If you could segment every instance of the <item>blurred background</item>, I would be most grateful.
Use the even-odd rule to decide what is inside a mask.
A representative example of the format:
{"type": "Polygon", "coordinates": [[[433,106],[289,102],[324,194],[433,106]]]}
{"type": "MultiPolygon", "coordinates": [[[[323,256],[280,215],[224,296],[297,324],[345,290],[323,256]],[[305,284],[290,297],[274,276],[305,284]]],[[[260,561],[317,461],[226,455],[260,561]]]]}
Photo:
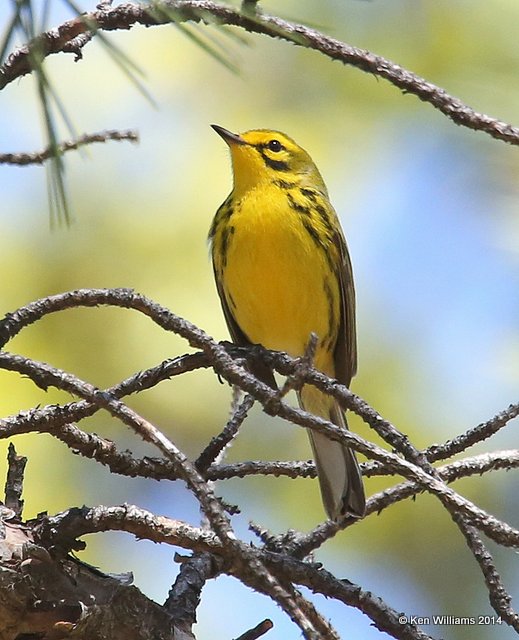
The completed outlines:
{"type": "MultiPolygon", "coordinates": [[[[74,224],[50,231],[45,168],[0,166],[1,281],[0,316],[42,296],[82,287],[133,287],[222,340],[228,337],[213,281],[206,236],[212,216],[231,188],[230,160],[224,143],[208,126],[214,122],[234,131],[268,127],[285,131],[309,151],[323,174],[347,237],[354,266],[358,299],[359,372],[351,387],[421,447],[451,438],[516,402],[519,367],[519,159],[516,148],[455,125],[431,107],[374,77],[286,43],[238,32],[244,43],[208,27],[198,33],[218,39],[239,71],[232,74],[172,25],[109,35],[144,71],[143,83],[156,102],[152,107],[95,41],[86,47],[81,63],[68,54],[47,58],[46,69],[79,134],[111,128],[137,128],[140,144],[110,142],[66,155],[67,183],[74,224]]],[[[492,3],[438,0],[330,0],[311,2],[261,2],[263,10],[316,26],[332,36],[387,57],[444,88],[479,111],[519,125],[519,5],[512,0],[496,0],[492,3]]],[[[410,614],[470,616],[492,613],[481,573],[452,520],[435,499],[423,494],[349,528],[318,551],[317,558],[333,572],[384,598],[394,608],[410,614]]],[[[109,309],[80,309],[53,315],[24,330],[7,349],[66,369],[103,388],[135,372],[190,350],[187,344],[136,313],[109,309]]],[[[112,476],[96,462],[81,459],[48,435],[16,437],[17,452],[29,457],[24,497],[27,517],[80,505],[132,503],[198,525],[197,505],[181,483],[141,481],[112,476]]],[[[128,401],[194,458],[226,421],[232,392],[209,372],[196,372],[165,383],[128,401]]],[[[218,483],[217,493],[243,508],[232,524],[246,538],[249,519],[280,533],[290,528],[306,531],[324,518],[316,481],[256,478],[218,483]]],[[[268,637],[290,640],[300,637],[298,629],[267,599],[224,577],[206,585],[199,611],[198,638],[231,638],[270,616],[275,625],[268,637]],[[238,604],[231,619],[220,614],[228,600],[238,604]]],[[[81,557],[108,572],[134,571],[136,586],[162,603],[177,572],[172,549],[113,533],[87,537],[88,547],[81,557]]],[[[304,432],[253,409],[227,459],[309,459],[310,451],[304,432]]],[[[41,150],[45,144],[34,79],[27,77],[8,86],[0,95],[1,152],[41,150]]],[[[500,472],[456,483],[455,488],[483,508],[519,527],[517,474],[500,472]]],[[[0,415],[5,416],[36,405],[70,401],[64,394],[38,391],[30,381],[0,370],[0,415]]],[[[366,616],[341,605],[315,597],[316,604],[344,637],[380,638],[366,616]]],[[[105,413],[81,424],[137,453],[155,454],[105,413]]],[[[508,627],[425,627],[434,637],[508,639],[516,636],[508,627]]],[[[517,606],[519,579],[517,555],[488,544],[517,606]]],[[[472,453],[517,446],[517,420],[472,453]]],[[[49,27],[71,15],[55,0],[49,27]]],[[[387,478],[366,481],[368,495],[388,485],[387,478]]],[[[351,426],[366,438],[378,440],[362,422],[352,419],[351,426]]],[[[7,442],[0,443],[0,477],[4,477],[7,442]]],[[[8,24],[10,5],[0,4],[0,25],[8,24]]],[[[61,125],[60,139],[70,139],[70,133],[61,125]]],[[[79,6],[92,9],[96,2],[83,0],[79,6]]]]}

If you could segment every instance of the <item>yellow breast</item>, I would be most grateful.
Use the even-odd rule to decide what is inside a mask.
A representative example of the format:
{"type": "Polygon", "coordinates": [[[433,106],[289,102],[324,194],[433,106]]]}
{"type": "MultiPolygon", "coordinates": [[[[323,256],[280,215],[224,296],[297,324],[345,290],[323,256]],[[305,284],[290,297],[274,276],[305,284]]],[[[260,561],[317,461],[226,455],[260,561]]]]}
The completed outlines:
{"type": "Polygon", "coordinates": [[[339,326],[340,300],[339,285],[326,250],[319,242],[318,219],[297,211],[289,206],[285,192],[274,188],[270,189],[250,190],[242,199],[229,220],[233,230],[228,236],[226,259],[220,264],[224,294],[235,320],[251,342],[263,344],[267,348],[285,351],[296,357],[303,354],[311,332],[315,332],[320,340],[315,364],[322,369],[328,369],[339,326]]]}

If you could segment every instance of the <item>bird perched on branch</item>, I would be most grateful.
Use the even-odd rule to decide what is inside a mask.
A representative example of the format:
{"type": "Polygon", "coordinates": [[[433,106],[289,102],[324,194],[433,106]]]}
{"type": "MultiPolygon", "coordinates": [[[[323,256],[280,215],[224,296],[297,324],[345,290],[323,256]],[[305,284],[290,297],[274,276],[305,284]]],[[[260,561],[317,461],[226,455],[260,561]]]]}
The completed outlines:
{"type": "MultiPolygon", "coordinates": [[[[317,335],[314,364],[318,370],[348,386],[356,370],[355,296],[352,269],[347,247],[337,216],[330,202],[324,181],[309,154],[284,133],[268,130],[254,130],[238,135],[216,125],[211,125],[230,147],[234,178],[233,190],[217,211],[209,233],[216,284],[227,324],[234,342],[241,345],[258,343],[269,349],[283,351],[294,357],[304,356],[312,332],[317,335]]],[[[354,454],[349,448],[316,430],[308,430],[316,465],[324,507],[330,519],[339,520],[346,516],[363,517],[365,510],[365,495],[359,467],[354,454]]],[[[302,408],[331,422],[343,429],[347,428],[345,417],[337,401],[307,383],[297,394],[302,408]]],[[[273,374],[264,379],[273,383],[273,374]]]]}

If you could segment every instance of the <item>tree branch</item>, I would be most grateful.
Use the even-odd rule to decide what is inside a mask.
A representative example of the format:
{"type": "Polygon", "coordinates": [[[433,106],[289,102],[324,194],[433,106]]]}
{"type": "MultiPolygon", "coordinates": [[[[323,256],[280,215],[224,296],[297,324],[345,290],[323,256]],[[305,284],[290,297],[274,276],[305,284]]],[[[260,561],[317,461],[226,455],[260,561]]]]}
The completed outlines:
{"type": "Polygon", "coordinates": [[[0,153],[0,164],[8,164],[22,166],[34,164],[43,164],[46,160],[71,150],[76,150],[80,147],[94,143],[105,142],[109,140],[128,140],[132,142],[138,142],[138,134],[132,130],[123,131],[115,130],[107,131],[83,135],[75,140],[66,141],[56,146],[58,148],[50,147],[40,152],[34,153],[0,153]]]}
{"type": "Polygon", "coordinates": [[[268,631],[273,628],[273,623],[268,619],[264,620],[253,628],[247,631],[243,634],[239,636],[236,640],[256,640],[263,635],[268,631]]]}
{"type": "Polygon", "coordinates": [[[8,468],[5,486],[5,507],[11,510],[17,519],[21,519],[22,515],[24,502],[22,496],[24,473],[27,461],[26,457],[17,455],[14,445],[10,443],[8,449],[8,468]]]}
{"type": "Polygon", "coordinates": [[[189,558],[174,557],[177,561],[182,560],[181,569],[164,605],[165,609],[172,615],[179,625],[183,625],[189,632],[197,620],[196,611],[200,603],[202,589],[208,579],[216,577],[220,573],[223,563],[218,561],[217,557],[212,554],[196,552],[189,558]]]}
{"type": "Polygon", "coordinates": [[[43,58],[50,55],[71,50],[78,54],[77,42],[83,47],[89,39],[78,41],[79,36],[97,31],[128,30],[137,24],[148,26],[173,22],[203,22],[207,24],[225,24],[239,27],[247,31],[285,40],[297,45],[317,51],[333,60],[337,60],[366,72],[385,79],[405,93],[412,94],[440,111],[456,124],[484,132],[495,138],[514,145],[519,145],[519,128],[478,112],[441,88],[395,63],[371,52],[347,44],[325,35],[317,30],[258,12],[240,10],[209,0],[160,0],[152,4],[138,5],[128,2],[86,13],[40,35],[33,41],[13,51],[0,69],[0,90],[14,80],[32,72],[31,55],[34,50],[43,58]]]}

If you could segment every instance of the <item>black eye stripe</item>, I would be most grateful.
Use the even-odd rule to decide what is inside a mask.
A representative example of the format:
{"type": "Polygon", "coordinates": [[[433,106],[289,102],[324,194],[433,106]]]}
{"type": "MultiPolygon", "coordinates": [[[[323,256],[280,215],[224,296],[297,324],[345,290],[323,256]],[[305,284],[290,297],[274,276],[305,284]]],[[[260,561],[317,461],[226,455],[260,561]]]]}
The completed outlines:
{"type": "Polygon", "coordinates": [[[260,148],[260,153],[263,160],[268,167],[277,171],[283,172],[289,170],[289,166],[287,162],[275,160],[267,156],[267,154],[260,148]]]}

